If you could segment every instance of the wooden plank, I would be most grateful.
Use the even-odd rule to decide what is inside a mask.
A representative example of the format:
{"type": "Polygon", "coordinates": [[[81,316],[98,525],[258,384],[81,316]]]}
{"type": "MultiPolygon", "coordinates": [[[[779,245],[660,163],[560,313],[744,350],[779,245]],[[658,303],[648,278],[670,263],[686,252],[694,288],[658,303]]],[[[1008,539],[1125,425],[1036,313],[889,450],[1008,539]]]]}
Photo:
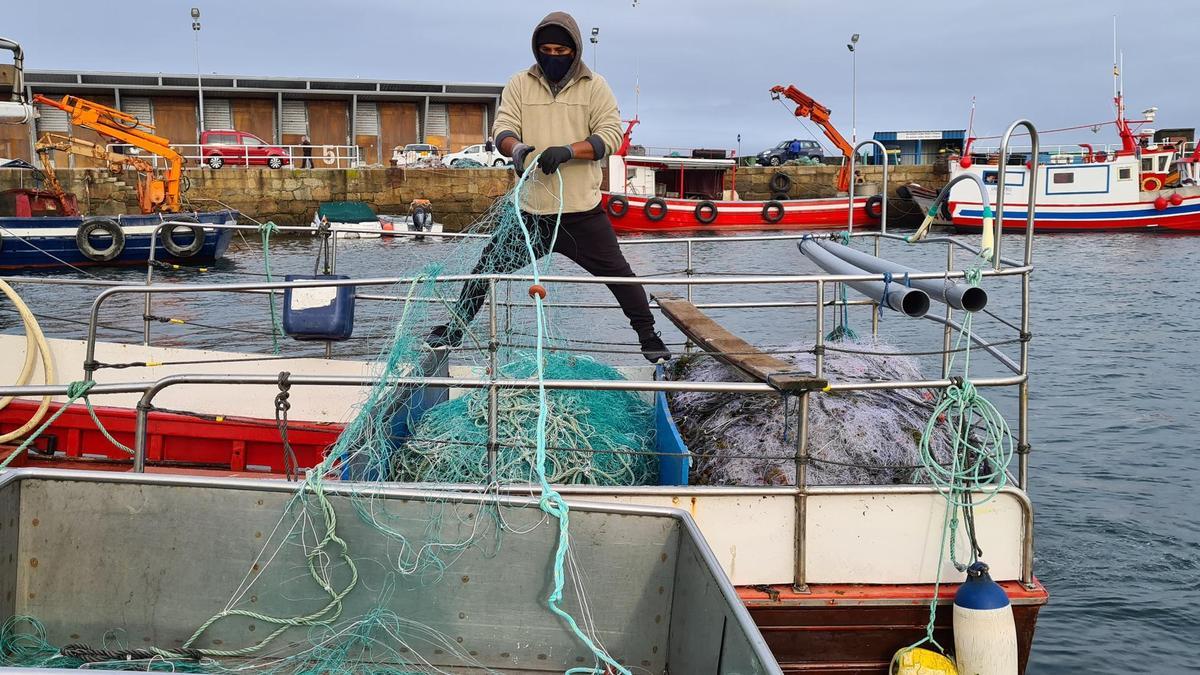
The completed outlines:
{"type": "Polygon", "coordinates": [[[810,375],[796,372],[793,365],[760,350],[732,333],[702,312],[688,301],[670,295],[656,295],[655,299],[663,313],[689,338],[713,356],[738,369],[753,379],[764,382],[782,391],[820,390],[827,386],[827,380],[810,375]]]}

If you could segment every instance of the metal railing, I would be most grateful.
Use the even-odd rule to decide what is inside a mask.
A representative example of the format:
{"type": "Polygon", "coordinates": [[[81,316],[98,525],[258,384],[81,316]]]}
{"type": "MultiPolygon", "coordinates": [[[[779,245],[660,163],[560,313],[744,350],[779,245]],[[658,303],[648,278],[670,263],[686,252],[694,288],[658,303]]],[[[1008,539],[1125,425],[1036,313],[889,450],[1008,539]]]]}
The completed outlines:
{"type": "MultiPolygon", "coordinates": [[[[684,247],[686,267],[682,276],[654,277],[603,277],[548,275],[539,277],[542,284],[671,286],[684,288],[690,301],[694,287],[788,285],[800,287],[801,299],[754,303],[709,303],[715,307],[806,307],[816,309],[814,325],[814,377],[825,379],[825,311],[844,306],[827,293],[837,284],[858,281],[883,281],[883,274],[834,275],[830,274],[709,276],[697,275],[693,264],[694,246],[797,240],[808,234],[778,234],[723,238],[700,237],[625,239],[622,246],[664,245],[684,247]]],[[[84,378],[91,380],[101,365],[95,361],[98,328],[102,309],[109,299],[124,295],[180,294],[209,293],[273,293],[287,288],[370,287],[423,282],[455,283],[473,280],[486,281],[489,312],[487,358],[495,366],[499,347],[499,307],[527,306],[529,302],[502,302],[498,291],[500,284],[532,284],[533,276],[518,274],[487,274],[483,275],[446,275],[434,279],[414,276],[262,283],[155,285],[103,285],[93,302],[88,316],[84,378]]],[[[1018,471],[1015,483],[1022,490],[1028,490],[1029,314],[1035,204],[1031,193],[1028,209],[1023,259],[1011,260],[1001,256],[1003,203],[997,203],[993,262],[979,272],[986,278],[1020,277],[1021,283],[1020,320],[1018,325],[1000,321],[1017,333],[1021,356],[1015,361],[994,348],[984,350],[1012,375],[971,379],[980,388],[1018,387],[1018,471]]],[[[841,488],[808,484],[810,395],[821,392],[797,391],[800,411],[796,421],[795,486],[789,490],[795,495],[795,588],[806,590],[807,513],[809,497],[840,492],[858,494],[935,493],[933,486],[860,486],[841,488]]],[[[277,377],[269,375],[173,375],[150,382],[98,384],[90,394],[140,393],[135,432],[135,470],[145,468],[149,415],[155,396],[168,387],[197,384],[277,384],[277,377]]],[[[544,384],[549,389],[728,392],[750,394],[779,393],[767,382],[703,382],[551,380],[544,384]]],[[[496,399],[500,388],[536,388],[537,381],[500,378],[495,367],[486,376],[473,378],[441,377],[406,377],[387,380],[392,385],[486,389],[489,397],[488,425],[490,445],[494,448],[497,431],[496,399]]],[[[826,392],[904,389],[944,389],[959,384],[948,372],[949,331],[954,324],[951,311],[933,320],[944,323],[941,377],[909,381],[887,380],[829,382],[826,392]]],[[[909,279],[963,279],[967,272],[953,270],[956,249],[978,257],[981,249],[959,238],[946,236],[926,239],[911,245],[946,246],[946,271],[911,274],[909,279]]],[[[1021,581],[1032,585],[1033,556],[1032,510],[1024,493],[1017,490],[1024,514],[1021,581]]],[[[299,385],[363,386],[377,384],[378,378],[292,375],[289,381],[299,385]]],[[[0,387],[0,395],[66,395],[66,385],[0,387]]],[[[877,253],[883,242],[905,242],[905,238],[887,233],[886,222],[880,232],[851,232],[853,238],[872,237],[877,253]]],[[[1029,130],[1036,158],[1038,137],[1032,124],[1022,119],[1011,126],[1002,141],[1001,157],[1007,157],[1009,136],[1020,126],[1029,130]]],[[[384,301],[402,301],[394,296],[363,293],[356,297],[384,301]]],[[[615,304],[578,302],[557,306],[609,308],[615,304]]],[[[845,305],[868,306],[874,316],[877,305],[870,300],[845,301],[845,305]]],[[[15,278],[20,283],[55,283],[63,281],[15,278]]],[[[208,228],[258,229],[253,226],[204,225],[208,228]]],[[[396,231],[395,236],[430,236],[426,233],[396,231]]],[[[279,229],[312,232],[309,226],[279,229]]],[[[489,450],[489,467],[495,468],[495,455],[489,450]]],[[[780,489],[744,487],[747,491],[780,489]]],[[[472,236],[444,233],[437,236],[472,236]]]]}
{"type": "MultiPolygon", "coordinates": [[[[356,145],[286,145],[246,146],[219,144],[174,144],[170,146],[183,156],[185,169],[240,167],[258,166],[272,168],[273,159],[278,159],[279,168],[352,169],[364,166],[361,148],[356,145]],[[258,154],[251,154],[263,147],[284,151],[286,156],[258,154]],[[220,157],[219,167],[214,167],[212,157],[220,157]]],[[[165,168],[165,162],[160,156],[145,153],[133,145],[114,143],[106,146],[108,151],[148,158],[156,168],[165,168]]]]}

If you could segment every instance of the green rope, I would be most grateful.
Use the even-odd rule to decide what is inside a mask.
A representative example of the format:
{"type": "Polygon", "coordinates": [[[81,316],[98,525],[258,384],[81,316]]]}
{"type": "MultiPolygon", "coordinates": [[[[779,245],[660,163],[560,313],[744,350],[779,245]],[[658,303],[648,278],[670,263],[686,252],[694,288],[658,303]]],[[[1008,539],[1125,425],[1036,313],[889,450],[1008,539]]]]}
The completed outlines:
{"type": "Polygon", "coordinates": [[[89,390],[97,384],[94,380],[71,382],[68,386],[67,396],[68,400],[36,429],[26,437],[24,441],[7,457],[0,462],[0,469],[7,467],[13,460],[29,448],[37,438],[63,414],[73,403],[82,398],[91,419],[106,440],[116,447],[131,455],[135,454],[134,450],[117,441],[107,429],[98,417],[87,394],[89,390]]]}
{"type": "MultiPolygon", "coordinates": [[[[1009,427],[995,406],[983,396],[969,379],[971,336],[973,313],[967,312],[958,334],[947,372],[953,372],[955,355],[963,353],[962,376],[941,392],[920,439],[920,454],[924,473],[946,501],[933,596],[930,602],[925,637],[901,651],[907,651],[929,642],[945,654],[945,649],[933,638],[937,606],[940,595],[941,572],[947,553],[956,570],[965,571],[970,563],[959,563],[956,548],[961,514],[992,500],[1008,484],[1008,469],[1013,453],[1013,442],[1009,427]],[[952,461],[946,466],[933,455],[931,441],[939,424],[950,425],[952,461]],[[975,501],[975,492],[983,493],[982,499],[975,501]]],[[[972,286],[980,285],[984,260],[979,258],[965,272],[965,281],[972,286]]],[[[977,561],[977,550],[972,546],[971,563],[977,561]]]]}
{"type": "MultiPolygon", "coordinates": [[[[262,241],[266,283],[272,283],[269,243],[271,234],[279,232],[278,228],[272,221],[260,224],[259,229],[262,241]]],[[[274,289],[270,289],[268,294],[269,300],[269,308],[272,326],[273,353],[280,354],[279,337],[282,333],[282,328],[275,307],[275,294],[274,289]]]]}
{"type": "MultiPolygon", "coordinates": [[[[850,341],[858,341],[858,335],[849,325],[848,295],[846,284],[838,283],[838,293],[840,304],[840,311],[838,315],[838,322],[834,329],[826,335],[826,340],[831,342],[850,341]]],[[[849,247],[851,241],[850,232],[844,231],[838,235],[839,242],[849,247]]]]}
{"type": "MultiPolygon", "coordinates": [[[[629,671],[593,642],[579,627],[576,621],[561,605],[565,580],[565,560],[569,545],[569,506],[548,480],[545,467],[547,448],[547,428],[549,409],[547,392],[545,388],[545,362],[543,358],[543,348],[547,335],[546,308],[541,294],[531,294],[535,302],[536,322],[536,375],[538,386],[539,407],[536,431],[536,454],[535,467],[542,495],[539,501],[540,510],[558,519],[559,535],[553,563],[553,588],[546,601],[549,610],[565,622],[578,640],[591,651],[596,661],[593,667],[580,667],[567,669],[564,675],[602,675],[611,669],[622,675],[632,675],[629,671]]],[[[531,236],[520,211],[520,194],[525,182],[537,165],[534,157],[519,180],[512,194],[512,208],[520,226],[532,268],[533,285],[540,285],[540,272],[531,236]]],[[[562,212],[563,179],[559,172],[559,207],[555,223],[555,238],[560,227],[562,212]]]]}

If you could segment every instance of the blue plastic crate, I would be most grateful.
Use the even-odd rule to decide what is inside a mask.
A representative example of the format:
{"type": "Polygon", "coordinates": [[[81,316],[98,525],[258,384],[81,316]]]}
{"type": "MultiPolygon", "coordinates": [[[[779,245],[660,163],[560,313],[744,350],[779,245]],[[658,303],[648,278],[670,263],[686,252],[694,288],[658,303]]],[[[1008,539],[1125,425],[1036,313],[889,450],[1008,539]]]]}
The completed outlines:
{"type": "MultiPolygon", "coordinates": [[[[654,402],[655,428],[656,432],[655,439],[656,450],[659,454],[659,485],[670,486],[687,486],[690,466],[690,453],[674,422],[665,391],[655,393],[654,402]]],[[[660,364],[656,371],[656,380],[664,380],[664,369],[660,364]]]]}

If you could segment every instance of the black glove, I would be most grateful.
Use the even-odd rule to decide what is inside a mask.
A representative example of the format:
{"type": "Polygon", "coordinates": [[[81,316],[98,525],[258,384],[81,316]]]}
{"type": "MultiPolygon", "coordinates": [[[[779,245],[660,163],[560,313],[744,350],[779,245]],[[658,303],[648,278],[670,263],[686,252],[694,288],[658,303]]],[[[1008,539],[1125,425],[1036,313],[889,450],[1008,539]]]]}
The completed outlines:
{"type": "Polygon", "coordinates": [[[535,150],[535,147],[522,143],[518,143],[513,147],[511,156],[513,161],[513,165],[518,175],[523,175],[525,168],[525,160],[528,155],[535,150]]]}
{"type": "Polygon", "coordinates": [[[560,165],[572,159],[574,156],[573,150],[568,146],[556,146],[545,149],[538,158],[538,167],[547,175],[554,173],[560,165]]]}

